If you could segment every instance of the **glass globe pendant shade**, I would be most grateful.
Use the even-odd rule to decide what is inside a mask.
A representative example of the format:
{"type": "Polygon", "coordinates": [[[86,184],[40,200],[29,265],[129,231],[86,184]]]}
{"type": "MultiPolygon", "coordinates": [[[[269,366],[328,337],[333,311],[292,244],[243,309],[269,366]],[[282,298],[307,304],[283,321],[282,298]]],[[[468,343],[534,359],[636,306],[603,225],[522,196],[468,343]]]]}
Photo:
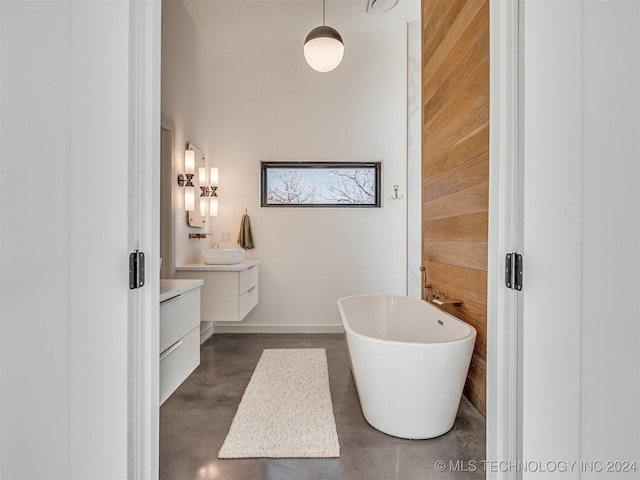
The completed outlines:
{"type": "Polygon", "coordinates": [[[319,72],[328,72],[334,69],[341,63],[344,53],[344,45],[341,36],[336,30],[331,27],[323,25],[315,28],[309,33],[305,41],[304,48],[304,55],[306,60],[310,67],[319,72]]]}

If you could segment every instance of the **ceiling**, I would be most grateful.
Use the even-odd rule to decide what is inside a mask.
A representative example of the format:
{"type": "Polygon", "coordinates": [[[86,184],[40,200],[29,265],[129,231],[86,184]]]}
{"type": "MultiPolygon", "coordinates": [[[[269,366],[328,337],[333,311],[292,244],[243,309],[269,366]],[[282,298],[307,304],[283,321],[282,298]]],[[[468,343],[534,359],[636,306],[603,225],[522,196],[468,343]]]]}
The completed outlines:
{"type": "MultiPolygon", "coordinates": [[[[235,51],[291,42],[302,44],[308,32],[313,28],[322,24],[322,0],[183,0],[186,9],[199,33],[203,35],[213,54],[229,54],[235,51]]],[[[410,22],[420,21],[420,0],[399,0],[398,5],[386,12],[376,13],[367,13],[367,0],[326,0],[326,24],[336,28],[348,43],[348,36],[358,33],[402,26],[410,22]]]]}

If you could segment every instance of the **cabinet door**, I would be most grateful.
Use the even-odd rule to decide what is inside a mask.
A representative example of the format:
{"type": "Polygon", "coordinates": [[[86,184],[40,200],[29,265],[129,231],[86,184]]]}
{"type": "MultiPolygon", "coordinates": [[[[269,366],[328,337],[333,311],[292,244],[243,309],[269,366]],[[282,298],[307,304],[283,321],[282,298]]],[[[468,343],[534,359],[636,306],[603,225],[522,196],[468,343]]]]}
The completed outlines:
{"type": "Polygon", "coordinates": [[[258,284],[258,265],[254,265],[240,272],[239,273],[239,293],[242,295],[250,289],[258,284]]]}
{"type": "Polygon", "coordinates": [[[177,296],[164,301],[160,303],[160,345],[159,350],[161,353],[172,345],[200,324],[200,289],[196,288],[177,296]]]}
{"type": "Polygon", "coordinates": [[[173,345],[160,358],[160,383],[159,387],[160,401],[161,405],[193,371],[200,364],[200,355],[199,328],[195,328],[173,345]]]}
{"type": "Polygon", "coordinates": [[[222,271],[215,272],[206,272],[205,281],[203,288],[202,304],[202,321],[238,321],[238,299],[239,295],[238,284],[239,272],[235,271],[230,272],[222,271]]]}
{"type": "Polygon", "coordinates": [[[256,284],[243,294],[239,298],[239,305],[238,320],[242,320],[258,303],[258,285],[256,284]]]}

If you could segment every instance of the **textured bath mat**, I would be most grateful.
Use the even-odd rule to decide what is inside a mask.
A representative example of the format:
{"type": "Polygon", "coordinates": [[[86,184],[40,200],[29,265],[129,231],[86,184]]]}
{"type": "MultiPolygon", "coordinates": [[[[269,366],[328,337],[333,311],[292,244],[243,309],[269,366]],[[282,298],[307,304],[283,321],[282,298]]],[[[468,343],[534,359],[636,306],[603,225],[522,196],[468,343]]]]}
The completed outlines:
{"type": "Polygon", "coordinates": [[[228,434],[218,454],[219,458],[305,458],[340,457],[339,446],[329,387],[326,354],[325,349],[268,349],[263,352],[239,405],[228,434]]]}

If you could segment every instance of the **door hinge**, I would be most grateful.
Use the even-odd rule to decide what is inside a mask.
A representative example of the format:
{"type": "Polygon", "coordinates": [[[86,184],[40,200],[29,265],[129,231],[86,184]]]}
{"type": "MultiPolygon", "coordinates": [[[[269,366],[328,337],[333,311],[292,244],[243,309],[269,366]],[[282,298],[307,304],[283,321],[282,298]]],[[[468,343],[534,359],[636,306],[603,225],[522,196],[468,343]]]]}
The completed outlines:
{"type": "Polygon", "coordinates": [[[145,258],[144,253],[138,250],[133,251],[135,252],[130,253],[129,260],[129,289],[135,289],[140,288],[144,286],[145,272],[145,258]]]}
{"type": "Polygon", "coordinates": [[[520,291],[522,290],[523,268],[523,256],[515,252],[506,254],[505,263],[505,284],[507,288],[514,289],[520,291]]]}

